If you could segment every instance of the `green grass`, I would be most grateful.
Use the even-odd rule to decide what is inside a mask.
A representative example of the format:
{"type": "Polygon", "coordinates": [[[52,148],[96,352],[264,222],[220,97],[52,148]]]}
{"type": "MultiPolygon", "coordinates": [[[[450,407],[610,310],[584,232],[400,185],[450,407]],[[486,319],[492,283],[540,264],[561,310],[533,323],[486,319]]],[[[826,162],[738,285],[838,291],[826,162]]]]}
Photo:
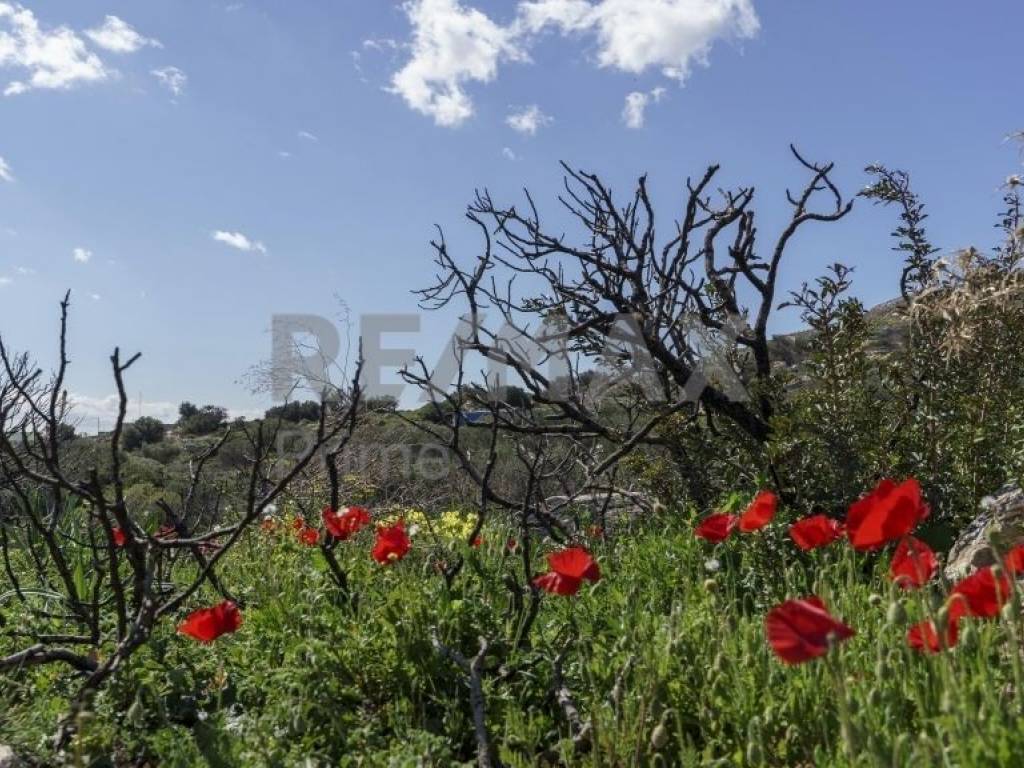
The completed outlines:
{"type": "MultiPolygon", "coordinates": [[[[485,680],[488,728],[506,765],[760,765],[971,766],[1024,764],[1024,723],[1011,653],[1014,619],[966,620],[957,648],[937,656],[920,656],[905,646],[906,628],[939,604],[943,587],[901,598],[905,619],[889,620],[895,593],[885,576],[886,558],[856,555],[842,542],[822,552],[802,556],[786,539],[782,522],[715,547],[693,538],[690,521],[668,516],[631,532],[614,531],[608,541],[591,542],[604,576],[572,598],[545,596],[527,646],[510,650],[517,629],[502,576],[521,573],[521,559],[504,552],[507,531],[488,528],[480,551],[416,536],[410,557],[386,569],[369,560],[372,530],[339,546],[339,558],[348,569],[355,600],[343,601],[315,550],[297,544],[290,530],[272,536],[255,529],[230,557],[221,577],[244,603],[245,624],[239,632],[202,647],[165,625],[98,698],[91,716],[83,720],[72,755],[80,765],[128,764],[145,756],[162,766],[305,765],[452,765],[473,762],[475,749],[468,689],[462,672],[433,649],[431,634],[471,658],[481,634],[495,641],[485,680]],[[764,639],[763,616],[774,603],[814,592],[858,634],[827,657],[789,668],[774,658],[764,639]],[[574,751],[567,722],[552,692],[554,660],[564,652],[563,677],[583,718],[593,721],[589,748],[574,751]],[[468,563],[449,591],[433,564],[458,550],[468,563]],[[847,702],[849,740],[841,737],[841,702],[847,702]],[[713,556],[721,565],[712,575],[705,565],[713,556]]],[[[41,755],[74,678],[61,668],[20,671],[2,680],[0,741],[41,755]]],[[[219,599],[207,591],[190,608],[219,599]]]]}

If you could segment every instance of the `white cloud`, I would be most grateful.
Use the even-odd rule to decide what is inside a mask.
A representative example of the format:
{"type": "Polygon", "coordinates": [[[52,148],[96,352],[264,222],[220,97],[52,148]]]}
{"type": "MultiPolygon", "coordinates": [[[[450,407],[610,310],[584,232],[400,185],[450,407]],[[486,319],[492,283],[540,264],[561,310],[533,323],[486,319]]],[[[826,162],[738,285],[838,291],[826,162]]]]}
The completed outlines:
{"type": "Polygon", "coordinates": [[[299,138],[314,142],[318,142],[319,138],[311,132],[305,130],[301,130],[296,134],[299,138]]]}
{"type": "Polygon", "coordinates": [[[81,247],[77,247],[73,249],[72,255],[75,262],[84,264],[90,261],[93,255],[92,251],[86,249],[81,247]]]}
{"type": "Polygon", "coordinates": [[[159,48],[163,47],[159,41],[143,36],[127,23],[117,16],[107,15],[102,26],[87,30],[83,33],[96,45],[106,50],[116,53],[133,53],[147,46],[159,48]]]}
{"type": "Polygon", "coordinates": [[[473,115],[473,103],[464,86],[471,82],[488,83],[496,78],[499,65],[506,61],[528,61],[530,48],[544,31],[552,30],[563,35],[592,35],[596,40],[596,65],[637,75],[653,69],[672,79],[683,82],[695,64],[706,65],[711,47],[719,40],[752,38],[761,28],[751,0],[518,0],[514,21],[501,26],[479,10],[456,0],[406,0],[404,7],[413,29],[410,60],[392,77],[390,90],[402,96],[410,107],[433,118],[438,125],[457,126],[473,115]]]}
{"type": "Polygon", "coordinates": [[[32,11],[14,3],[0,2],[0,69],[24,70],[25,78],[9,82],[3,91],[6,96],[17,95],[32,89],[68,89],[80,84],[96,82],[107,79],[111,74],[97,55],[89,50],[85,42],[70,28],[63,26],[48,30],[42,28],[32,11]]]}
{"type": "Polygon", "coordinates": [[[664,88],[658,87],[649,92],[632,92],[627,95],[622,115],[623,120],[628,128],[639,129],[644,126],[646,118],[646,110],[649,104],[659,102],[665,92],[664,88]]]}
{"type": "Polygon", "coordinates": [[[504,147],[502,150],[502,155],[507,159],[511,161],[516,161],[517,157],[516,153],[512,149],[508,147],[504,147]]]}
{"type": "Polygon", "coordinates": [[[15,271],[18,275],[25,276],[32,275],[36,274],[36,270],[31,268],[22,266],[18,266],[15,271]]]}
{"type": "Polygon", "coordinates": [[[102,297],[101,296],[100,294],[96,293],[92,293],[91,292],[90,297],[93,301],[100,301],[102,297]]]}
{"type": "Polygon", "coordinates": [[[282,150],[278,152],[278,156],[283,159],[287,159],[291,157],[292,155],[291,151],[282,150]]]}
{"type": "Polygon", "coordinates": [[[519,23],[531,32],[538,32],[548,25],[554,25],[565,31],[582,31],[591,25],[594,8],[588,0],[532,0],[520,3],[519,10],[519,23]]]}
{"type": "Polygon", "coordinates": [[[401,96],[412,109],[432,117],[436,124],[449,127],[461,125],[473,114],[473,103],[463,87],[469,82],[491,82],[496,76],[500,60],[524,60],[527,54],[518,44],[515,30],[498,25],[477,9],[465,6],[458,0],[408,0],[403,6],[413,27],[412,58],[392,77],[390,89],[401,96]]]}
{"type": "Polygon", "coordinates": [[[12,278],[5,276],[0,276],[0,288],[5,287],[9,285],[13,282],[12,278]]]}
{"type": "MultiPolygon", "coordinates": [[[[119,410],[119,396],[113,393],[103,397],[96,397],[78,393],[69,393],[69,402],[71,406],[72,422],[77,422],[77,426],[84,432],[94,432],[99,424],[99,428],[104,431],[112,429],[115,424],[119,410]]],[[[170,402],[142,400],[140,409],[140,403],[138,399],[129,402],[128,419],[133,420],[140,415],[153,417],[165,423],[174,423],[178,417],[178,405],[170,402]]]]}
{"type": "Polygon", "coordinates": [[[180,96],[184,91],[188,79],[186,74],[179,68],[172,66],[167,66],[162,68],[151,70],[151,74],[158,80],[161,85],[171,92],[174,97],[180,96]]]}
{"type": "Polygon", "coordinates": [[[9,182],[9,183],[14,181],[14,177],[10,167],[3,157],[0,157],[0,181],[9,182]]]}
{"type": "Polygon", "coordinates": [[[532,105],[521,111],[510,114],[505,122],[512,128],[518,132],[531,136],[535,135],[540,128],[550,123],[553,119],[541,111],[537,105],[532,105]]]}
{"type": "Polygon", "coordinates": [[[242,233],[217,230],[212,233],[212,239],[225,244],[231,247],[242,251],[249,252],[267,253],[266,247],[260,242],[252,240],[242,233]]]}
{"type": "Polygon", "coordinates": [[[683,81],[694,63],[707,65],[707,56],[713,43],[720,39],[753,37],[759,30],[760,24],[751,0],[601,0],[594,4],[581,0],[531,0],[520,4],[521,23],[531,32],[537,32],[551,25],[566,32],[592,31],[598,39],[597,59],[600,66],[638,74],[657,67],[667,77],[683,81]]]}

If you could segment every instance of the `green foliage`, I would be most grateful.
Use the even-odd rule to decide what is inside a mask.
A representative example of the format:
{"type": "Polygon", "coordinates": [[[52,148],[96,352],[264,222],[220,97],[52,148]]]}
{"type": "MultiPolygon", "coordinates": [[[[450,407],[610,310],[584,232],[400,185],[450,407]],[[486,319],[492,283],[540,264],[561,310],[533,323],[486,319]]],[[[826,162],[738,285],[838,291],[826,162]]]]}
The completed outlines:
{"type": "MultiPolygon", "coordinates": [[[[502,575],[515,573],[518,560],[505,552],[503,530],[485,530],[485,546],[467,553],[471,564],[450,589],[434,572],[433,559],[460,546],[418,537],[411,557],[385,569],[369,560],[370,530],[338,548],[357,599],[343,601],[314,549],[300,546],[287,526],[272,534],[254,530],[231,556],[221,576],[244,604],[245,623],[238,633],[202,647],[165,627],[102,694],[74,746],[84,765],[109,757],[118,765],[143,757],[163,765],[470,765],[475,748],[466,684],[462,672],[432,647],[431,636],[471,657],[479,634],[495,639],[496,652],[486,672],[487,719],[503,762],[513,767],[551,763],[607,765],[931,765],[1009,765],[1024,759],[1024,734],[1018,726],[1022,703],[1007,653],[1021,618],[971,622],[957,648],[937,658],[917,655],[905,647],[906,624],[927,613],[927,596],[904,598],[886,582],[883,559],[861,556],[844,547],[799,557],[784,540],[785,511],[775,526],[714,548],[693,538],[690,527],[668,512],[630,537],[592,543],[605,576],[574,599],[544,596],[530,643],[514,651],[502,575]],[[762,625],[766,607],[785,597],[813,593],[821,595],[832,612],[856,628],[857,635],[828,657],[797,667],[785,667],[768,651],[762,625]],[[561,656],[564,685],[593,729],[589,749],[574,748],[563,713],[552,695],[555,660],[561,656]],[[847,701],[858,760],[851,761],[840,732],[840,700],[847,701]],[[886,618],[893,600],[910,616],[894,625],[886,618]]],[[[0,740],[32,752],[61,708],[68,675],[55,667],[14,672],[0,694],[0,740]]],[[[212,592],[197,596],[193,607],[220,599],[212,592]]]]}
{"type": "Polygon", "coordinates": [[[179,427],[182,434],[197,436],[208,435],[221,429],[225,424],[227,417],[227,410],[219,406],[208,405],[201,408],[197,408],[189,403],[184,403],[180,409],[179,427]]]}
{"type": "Polygon", "coordinates": [[[125,450],[133,451],[147,445],[160,443],[164,438],[166,429],[163,423],[153,417],[141,417],[134,422],[126,426],[122,435],[122,445],[125,450]]]}
{"type": "Polygon", "coordinates": [[[315,401],[300,402],[296,401],[272,407],[265,412],[265,419],[270,420],[278,419],[285,421],[296,423],[304,421],[315,421],[319,419],[321,407],[319,403],[315,401]]]}

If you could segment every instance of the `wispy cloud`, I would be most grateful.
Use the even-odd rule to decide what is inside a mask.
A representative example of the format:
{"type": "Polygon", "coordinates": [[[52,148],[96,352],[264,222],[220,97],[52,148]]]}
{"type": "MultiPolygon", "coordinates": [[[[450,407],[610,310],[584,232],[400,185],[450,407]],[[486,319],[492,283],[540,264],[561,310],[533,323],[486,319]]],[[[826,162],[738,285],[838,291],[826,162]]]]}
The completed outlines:
{"type": "Polygon", "coordinates": [[[175,98],[179,97],[184,91],[188,80],[186,73],[174,66],[168,66],[151,70],[151,74],[156,78],[161,85],[171,92],[175,98]]]}
{"type": "Polygon", "coordinates": [[[133,53],[144,47],[150,47],[163,48],[162,44],[157,40],[145,37],[123,20],[116,16],[108,15],[101,26],[86,30],[84,34],[99,47],[115,53],[133,53]]]}
{"type": "Polygon", "coordinates": [[[313,142],[318,142],[319,138],[311,132],[304,130],[300,130],[297,134],[298,137],[305,140],[313,142]]]}
{"type": "Polygon", "coordinates": [[[4,158],[0,155],[0,181],[11,183],[15,181],[11,168],[4,158]]]}
{"type": "Polygon", "coordinates": [[[752,38],[761,28],[751,0],[518,0],[514,19],[506,25],[498,24],[483,12],[458,0],[406,0],[403,6],[412,27],[411,42],[404,46],[411,51],[410,59],[392,76],[390,90],[402,97],[411,108],[429,116],[440,126],[459,126],[474,114],[474,105],[466,87],[472,83],[489,83],[497,77],[499,65],[509,61],[529,61],[529,50],[545,32],[553,31],[564,36],[592,35],[596,40],[596,66],[639,75],[653,69],[681,84],[695,65],[707,65],[710,49],[718,40],[752,38]]]}
{"type": "Polygon", "coordinates": [[[255,252],[266,254],[267,250],[262,242],[252,240],[243,233],[218,230],[213,232],[211,236],[213,240],[227,245],[238,250],[246,252],[255,252]]]}
{"type": "Polygon", "coordinates": [[[23,276],[27,276],[37,274],[35,269],[23,266],[18,266],[15,270],[17,274],[23,276]]]}
{"type": "Polygon", "coordinates": [[[627,95],[622,115],[623,120],[626,126],[632,129],[639,129],[644,127],[646,120],[646,109],[650,104],[659,102],[665,93],[665,88],[658,87],[648,92],[632,92],[627,95]]]}
{"type": "Polygon", "coordinates": [[[502,155],[507,159],[511,161],[517,160],[517,156],[515,152],[509,147],[504,147],[502,150],[502,155]]]}
{"type": "Polygon", "coordinates": [[[9,277],[5,276],[0,276],[0,288],[5,287],[13,283],[13,279],[9,277]]]}
{"type": "Polygon", "coordinates": [[[552,118],[544,113],[537,105],[532,105],[520,111],[512,113],[507,117],[506,122],[511,128],[525,135],[534,136],[540,128],[552,122],[552,118]]]}
{"type": "Polygon", "coordinates": [[[89,262],[92,259],[93,253],[89,250],[82,247],[75,247],[72,252],[73,259],[75,262],[84,264],[89,262]]]}

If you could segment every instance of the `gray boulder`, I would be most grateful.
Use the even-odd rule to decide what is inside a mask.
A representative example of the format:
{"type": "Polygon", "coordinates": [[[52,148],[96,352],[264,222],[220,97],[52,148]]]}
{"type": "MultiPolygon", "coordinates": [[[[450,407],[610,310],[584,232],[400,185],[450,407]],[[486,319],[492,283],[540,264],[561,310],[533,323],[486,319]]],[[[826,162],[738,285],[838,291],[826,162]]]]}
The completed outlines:
{"type": "Polygon", "coordinates": [[[20,768],[24,765],[17,757],[11,748],[5,745],[0,745],[0,768],[20,768]]]}
{"type": "Polygon", "coordinates": [[[995,560],[991,547],[991,543],[1004,553],[1018,544],[1024,544],[1024,492],[1016,483],[1004,487],[995,494],[982,500],[979,514],[962,532],[948,554],[945,575],[949,581],[959,580],[978,568],[994,564],[995,560]]]}

